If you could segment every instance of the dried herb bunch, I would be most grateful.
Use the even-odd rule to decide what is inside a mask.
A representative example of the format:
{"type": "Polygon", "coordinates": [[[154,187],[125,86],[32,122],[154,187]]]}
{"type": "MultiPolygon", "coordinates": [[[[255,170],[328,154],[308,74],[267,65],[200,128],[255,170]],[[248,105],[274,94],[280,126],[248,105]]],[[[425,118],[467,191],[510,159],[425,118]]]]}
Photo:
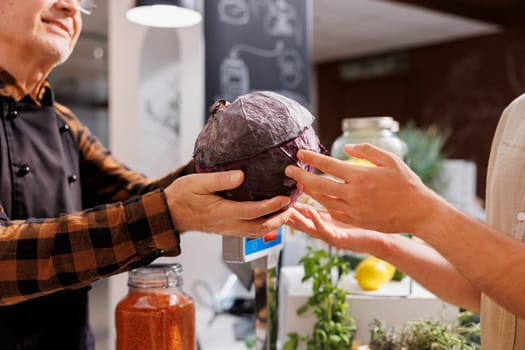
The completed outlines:
{"type": "MultiPolygon", "coordinates": [[[[378,320],[374,320],[370,326],[370,342],[369,346],[370,350],[477,350],[481,349],[479,342],[479,323],[472,322],[468,323],[462,322],[458,325],[442,322],[435,320],[425,320],[408,322],[401,327],[388,330],[385,325],[378,320]]],[[[465,314],[461,314],[460,320],[465,318],[465,314]]]]}
{"type": "Polygon", "coordinates": [[[312,247],[308,247],[308,252],[300,261],[304,267],[304,272],[303,282],[312,280],[312,289],[313,293],[306,303],[297,310],[298,316],[311,309],[316,317],[316,322],[311,333],[301,338],[297,333],[288,333],[288,341],[283,345],[283,350],[297,349],[300,341],[305,341],[307,350],[346,350],[351,348],[356,330],[355,320],[349,315],[349,305],[346,299],[348,293],[338,286],[341,277],[349,272],[350,264],[337,255],[331,255],[323,250],[314,251],[312,247]]]}

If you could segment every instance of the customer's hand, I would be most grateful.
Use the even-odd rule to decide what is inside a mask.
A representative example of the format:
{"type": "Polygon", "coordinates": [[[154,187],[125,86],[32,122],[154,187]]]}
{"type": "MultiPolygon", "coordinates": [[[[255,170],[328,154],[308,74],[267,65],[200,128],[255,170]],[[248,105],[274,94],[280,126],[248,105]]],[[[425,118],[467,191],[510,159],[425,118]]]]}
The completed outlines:
{"type": "Polygon", "coordinates": [[[389,233],[412,233],[422,228],[434,209],[444,204],[443,200],[423,184],[418,176],[398,157],[368,144],[346,145],[345,150],[350,156],[368,160],[377,166],[373,167],[358,166],[313,152],[302,150],[297,153],[298,159],[333,177],[339,178],[343,182],[338,182],[326,177],[307,172],[292,166],[287,167],[286,174],[298,182],[299,187],[325,207],[334,218],[345,223],[359,227],[389,233]]]}
{"type": "Polygon", "coordinates": [[[177,230],[182,233],[186,231],[199,231],[229,235],[256,237],[263,235],[286,223],[290,214],[289,210],[278,212],[290,203],[290,198],[283,196],[278,196],[267,200],[239,202],[225,199],[215,193],[221,191],[236,188],[242,184],[244,176],[241,170],[221,172],[194,174],[181,177],[175,180],[165,191],[172,219],[177,230]]]}
{"type": "Polygon", "coordinates": [[[346,224],[332,218],[326,209],[315,208],[311,206],[300,203],[295,203],[290,216],[288,220],[287,225],[310,235],[338,248],[364,253],[377,254],[379,250],[383,248],[390,236],[375,231],[362,229],[351,225],[346,224]]]}

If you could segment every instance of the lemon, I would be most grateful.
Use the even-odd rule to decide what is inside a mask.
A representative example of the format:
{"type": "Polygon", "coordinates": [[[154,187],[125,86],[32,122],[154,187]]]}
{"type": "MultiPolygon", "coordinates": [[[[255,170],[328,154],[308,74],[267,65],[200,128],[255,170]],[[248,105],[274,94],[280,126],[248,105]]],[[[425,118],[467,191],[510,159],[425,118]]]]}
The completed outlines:
{"type": "Polygon", "coordinates": [[[372,167],[376,166],[375,164],[365,159],[364,159],[352,157],[348,159],[345,161],[353,165],[362,166],[367,166],[372,167]]]}
{"type": "Polygon", "coordinates": [[[365,290],[377,290],[392,279],[396,270],[394,266],[387,262],[376,257],[371,256],[364,259],[357,265],[355,272],[355,278],[360,286],[365,290]]]}

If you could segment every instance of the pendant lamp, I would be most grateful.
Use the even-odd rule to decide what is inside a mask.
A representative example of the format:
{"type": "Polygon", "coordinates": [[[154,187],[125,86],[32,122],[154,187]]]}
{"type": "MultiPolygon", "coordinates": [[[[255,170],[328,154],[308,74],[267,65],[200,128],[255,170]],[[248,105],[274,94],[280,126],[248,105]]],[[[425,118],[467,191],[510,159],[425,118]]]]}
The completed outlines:
{"type": "Polygon", "coordinates": [[[195,25],[202,21],[202,17],[196,8],[195,0],[137,0],[132,8],[127,11],[126,17],[131,22],[147,26],[166,28],[180,28],[195,25]]]}

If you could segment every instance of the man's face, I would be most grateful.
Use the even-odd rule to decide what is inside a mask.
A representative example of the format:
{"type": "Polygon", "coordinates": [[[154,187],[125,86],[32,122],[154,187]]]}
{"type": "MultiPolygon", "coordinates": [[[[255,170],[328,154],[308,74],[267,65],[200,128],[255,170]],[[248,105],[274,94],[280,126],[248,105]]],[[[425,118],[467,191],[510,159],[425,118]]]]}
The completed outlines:
{"type": "Polygon", "coordinates": [[[14,55],[36,55],[54,65],[61,63],[69,57],[78,39],[82,24],[81,14],[77,7],[77,0],[0,0],[0,48],[11,50],[14,55]]]}

